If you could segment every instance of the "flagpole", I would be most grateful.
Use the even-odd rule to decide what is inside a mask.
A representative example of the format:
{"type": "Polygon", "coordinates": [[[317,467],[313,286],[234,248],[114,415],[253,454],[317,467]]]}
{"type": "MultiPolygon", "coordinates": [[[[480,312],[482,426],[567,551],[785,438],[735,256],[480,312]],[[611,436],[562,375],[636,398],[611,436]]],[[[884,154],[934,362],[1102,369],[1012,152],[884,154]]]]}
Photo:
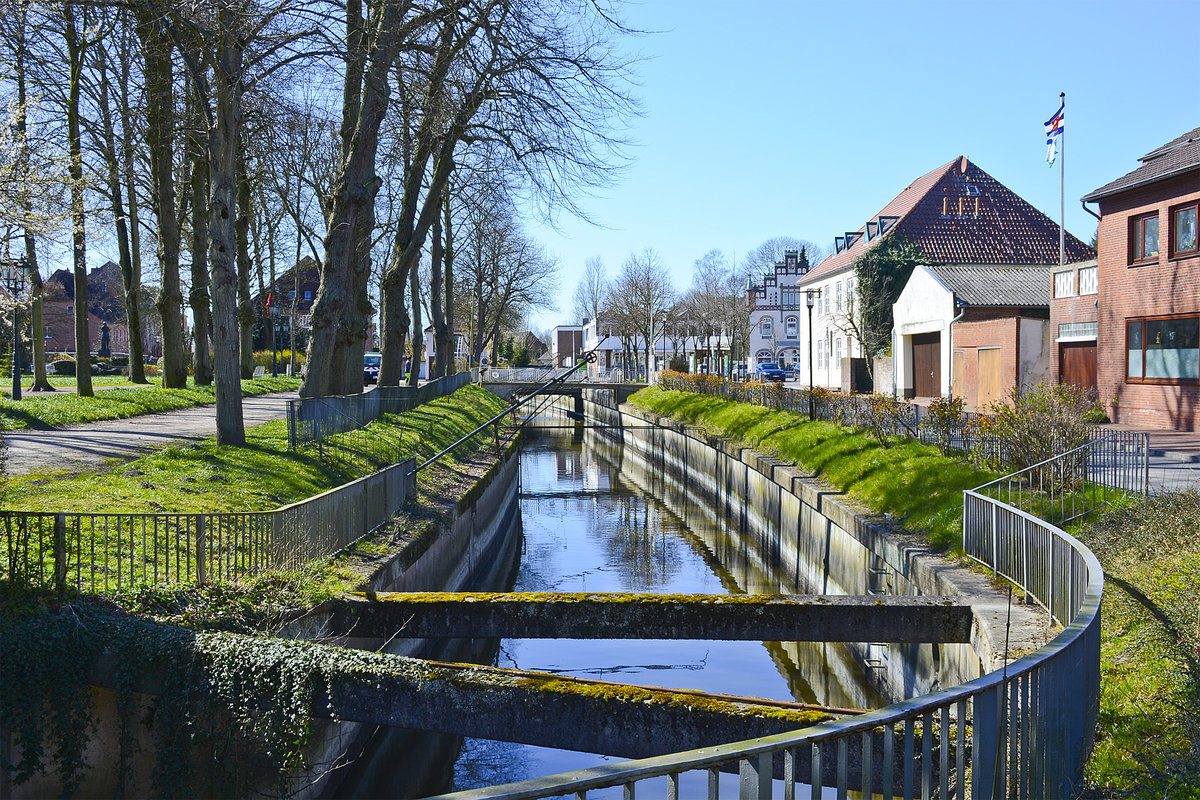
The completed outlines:
{"type": "MultiPolygon", "coordinates": [[[[1065,265],[1065,124],[1059,137],[1060,159],[1060,266],[1065,265]]],[[[1060,92],[1060,97],[1065,117],[1065,92],[1060,92]]]]}

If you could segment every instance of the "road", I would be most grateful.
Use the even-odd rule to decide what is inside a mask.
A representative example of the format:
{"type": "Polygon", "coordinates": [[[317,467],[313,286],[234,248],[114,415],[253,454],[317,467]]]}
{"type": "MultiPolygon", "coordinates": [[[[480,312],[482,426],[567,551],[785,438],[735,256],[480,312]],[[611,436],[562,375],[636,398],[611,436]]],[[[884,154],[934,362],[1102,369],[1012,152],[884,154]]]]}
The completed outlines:
{"type": "MultiPolygon", "coordinates": [[[[181,410],[139,416],[118,420],[109,420],[46,431],[25,430],[6,432],[3,437],[8,447],[7,471],[14,474],[61,469],[77,472],[99,465],[109,459],[132,459],[177,440],[196,441],[216,435],[215,406],[210,404],[181,410]]],[[[286,400],[298,397],[295,391],[243,397],[243,418],[247,428],[286,417],[286,400]]]]}

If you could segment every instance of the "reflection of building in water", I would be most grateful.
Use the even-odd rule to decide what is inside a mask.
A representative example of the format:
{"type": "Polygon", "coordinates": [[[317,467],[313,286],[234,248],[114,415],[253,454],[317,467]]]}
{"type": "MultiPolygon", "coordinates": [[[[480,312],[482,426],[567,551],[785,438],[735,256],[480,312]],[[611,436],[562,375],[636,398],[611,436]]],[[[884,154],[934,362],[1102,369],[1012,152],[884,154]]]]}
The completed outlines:
{"type": "Polygon", "coordinates": [[[582,470],[583,478],[583,486],[584,490],[608,492],[611,488],[610,471],[597,456],[591,448],[585,448],[582,453],[583,466],[582,470]]]}
{"type": "Polygon", "coordinates": [[[561,449],[555,451],[556,477],[560,480],[578,480],[583,474],[582,465],[579,451],[573,449],[569,450],[561,449]]]}

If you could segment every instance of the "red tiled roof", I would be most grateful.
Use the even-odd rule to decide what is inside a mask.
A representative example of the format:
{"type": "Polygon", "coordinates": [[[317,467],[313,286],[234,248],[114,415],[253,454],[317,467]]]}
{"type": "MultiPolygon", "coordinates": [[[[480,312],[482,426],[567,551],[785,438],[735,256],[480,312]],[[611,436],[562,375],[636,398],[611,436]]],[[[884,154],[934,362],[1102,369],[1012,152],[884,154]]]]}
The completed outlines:
{"type": "MultiPolygon", "coordinates": [[[[901,232],[934,264],[1057,264],[1059,260],[1059,227],[1056,223],[966,158],[960,157],[920,177],[876,214],[872,222],[883,216],[899,217],[885,235],[901,232]]],[[[856,259],[884,237],[878,236],[868,243],[864,234],[849,248],[829,256],[799,282],[803,284],[851,267],[856,259]]],[[[1067,232],[1065,243],[1066,261],[1073,262],[1094,256],[1093,249],[1067,232]]],[[[866,224],[857,230],[865,233],[866,224]]]]}
{"type": "Polygon", "coordinates": [[[1088,202],[1097,200],[1162,179],[1200,168],[1200,127],[1184,134],[1141,157],[1142,166],[1084,196],[1081,200],[1088,202]]]}

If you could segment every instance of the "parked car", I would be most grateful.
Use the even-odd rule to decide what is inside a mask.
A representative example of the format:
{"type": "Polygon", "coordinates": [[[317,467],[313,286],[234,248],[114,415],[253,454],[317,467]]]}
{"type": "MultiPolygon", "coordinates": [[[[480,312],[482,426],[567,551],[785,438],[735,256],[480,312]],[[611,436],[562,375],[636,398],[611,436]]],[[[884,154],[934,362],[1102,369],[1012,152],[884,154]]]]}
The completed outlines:
{"type": "Polygon", "coordinates": [[[803,369],[801,362],[796,362],[792,368],[792,375],[793,379],[798,380],[802,377],[803,369]]]}
{"type": "Polygon", "coordinates": [[[760,380],[767,381],[785,382],[788,373],[775,362],[764,362],[757,365],[757,373],[760,380]]]}
{"type": "Polygon", "coordinates": [[[377,382],[381,363],[381,353],[375,352],[368,352],[364,354],[364,384],[372,384],[377,382]]]}

